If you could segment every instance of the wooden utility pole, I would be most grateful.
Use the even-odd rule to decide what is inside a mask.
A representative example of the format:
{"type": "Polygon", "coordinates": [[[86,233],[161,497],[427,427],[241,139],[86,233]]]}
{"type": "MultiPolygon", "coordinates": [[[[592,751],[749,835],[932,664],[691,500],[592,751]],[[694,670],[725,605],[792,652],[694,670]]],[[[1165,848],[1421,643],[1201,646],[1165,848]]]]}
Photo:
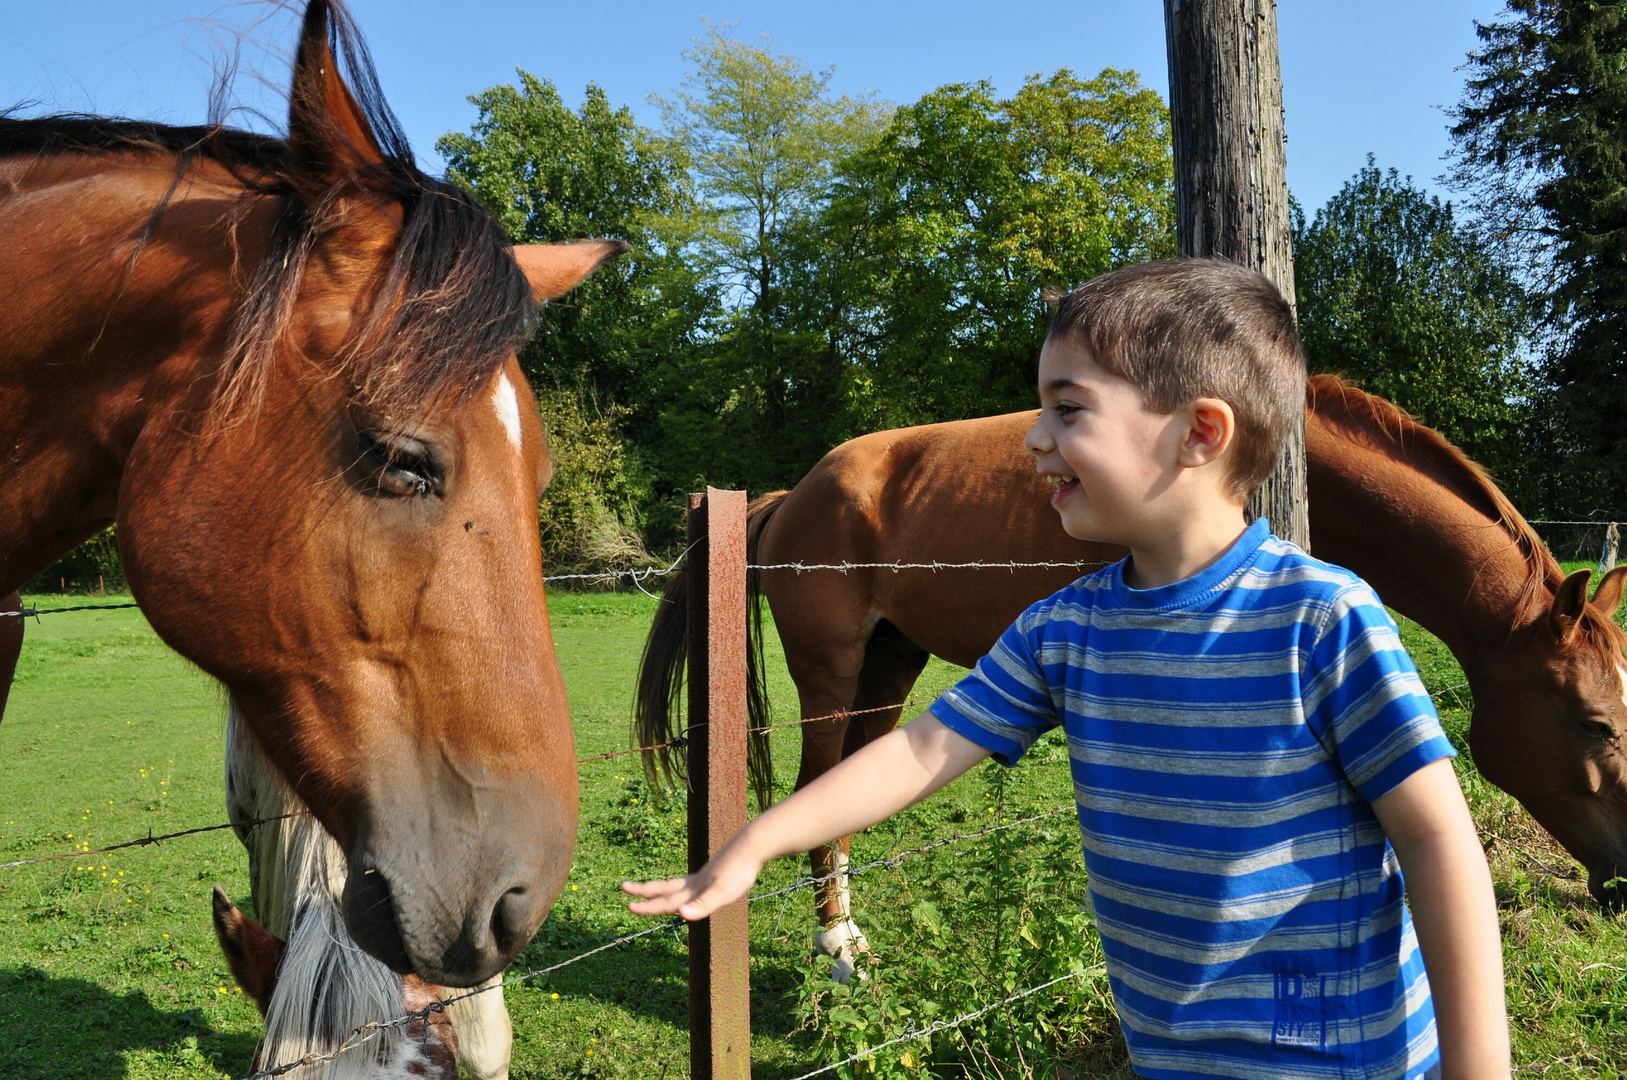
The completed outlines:
{"type": "MultiPolygon", "coordinates": [[[[1261,271],[1277,285],[1292,306],[1295,296],[1275,0],[1165,0],[1178,248],[1181,255],[1225,258],[1261,271]]],[[[1250,500],[1250,516],[1268,516],[1276,535],[1309,549],[1303,420],[1291,435],[1275,471],[1250,500]]]]}

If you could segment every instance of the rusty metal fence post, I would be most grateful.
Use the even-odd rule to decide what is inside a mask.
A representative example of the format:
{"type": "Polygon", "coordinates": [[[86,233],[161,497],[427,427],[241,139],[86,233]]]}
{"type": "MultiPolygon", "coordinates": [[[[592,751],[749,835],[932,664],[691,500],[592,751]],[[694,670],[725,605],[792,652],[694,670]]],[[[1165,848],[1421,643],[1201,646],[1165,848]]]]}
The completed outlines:
{"type": "MultiPolygon", "coordinates": [[[[688,863],[692,873],[746,825],[748,815],[746,641],[746,492],[708,489],[704,495],[690,494],[688,525],[689,624],[688,675],[688,863]]],[[[750,1075],[749,962],[746,902],[742,901],[689,926],[691,1080],[747,1080],[750,1075]]]]}

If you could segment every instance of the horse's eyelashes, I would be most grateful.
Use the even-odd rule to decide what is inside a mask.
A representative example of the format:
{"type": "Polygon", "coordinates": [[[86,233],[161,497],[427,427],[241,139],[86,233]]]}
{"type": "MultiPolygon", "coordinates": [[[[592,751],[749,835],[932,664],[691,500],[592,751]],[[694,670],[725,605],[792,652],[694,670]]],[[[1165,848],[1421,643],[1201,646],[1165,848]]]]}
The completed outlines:
{"type": "Polygon", "coordinates": [[[1588,720],[1579,720],[1578,725],[1589,735],[1595,738],[1613,740],[1618,736],[1613,725],[1604,722],[1588,720]]]}
{"type": "Polygon", "coordinates": [[[444,483],[444,472],[430,447],[419,440],[401,435],[362,431],[357,434],[358,464],[366,480],[366,490],[371,494],[383,497],[428,497],[441,495],[444,483]]]}

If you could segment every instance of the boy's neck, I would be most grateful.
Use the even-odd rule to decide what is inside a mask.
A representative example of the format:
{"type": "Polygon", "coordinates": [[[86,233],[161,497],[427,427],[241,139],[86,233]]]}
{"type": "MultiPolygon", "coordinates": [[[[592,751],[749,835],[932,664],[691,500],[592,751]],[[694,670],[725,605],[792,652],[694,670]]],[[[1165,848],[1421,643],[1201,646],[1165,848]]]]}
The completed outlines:
{"type": "Polygon", "coordinates": [[[1226,501],[1202,509],[1130,543],[1131,557],[1124,571],[1125,585],[1138,590],[1158,588],[1184,580],[1205,570],[1223,556],[1247,528],[1242,506],[1226,501]]]}

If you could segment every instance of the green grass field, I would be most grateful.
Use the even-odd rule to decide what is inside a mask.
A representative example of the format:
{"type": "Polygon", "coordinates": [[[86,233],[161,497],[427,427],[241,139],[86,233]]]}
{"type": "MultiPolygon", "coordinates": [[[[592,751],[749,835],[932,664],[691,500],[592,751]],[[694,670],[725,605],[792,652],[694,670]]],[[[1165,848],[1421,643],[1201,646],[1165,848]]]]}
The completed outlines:
{"type": "MultiPolygon", "coordinates": [[[[0,872],[0,1077],[211,1077],[244,1075],[259,1028],[255,1007],[233,986],[210,929],[209,887],[217,882],[246,902],[246,857],[228,831],[107,855],[0,872]]],[[[834,991],[811,956],[811,902],[806,892],[752,909],[754,1075],[786,1079],[902,1029],[984,1005],[1099,957],[1079,906],[1084,884],[1076,831],[1066,814],[908,860],[855,880],[855,914],[874,946],[870,980],[854,992],[834,991]]],[[[0,739],[0,862],[223,821],[221,691],[159,642],[136,611],[61,614],[32,624],[0,739]]],[[[1545,1076],[1619,1077],[1627,1052],[1627,917],[1603,915],[1586,895],[1579,870],[1512,801],[1479,779],[1465,753],[1459,769],[1492,860],[1499,896],[1517,1064],[1545,1076]]],[[[511,990],[516,1077],[677,1077],[687,1073],[686,953],[678,936],[664,931],[511,990]]],[[[553,963],[646,924],[625,914],[620,880],[681,871],[684,847],[683,803],[646,790],[633,757],[583,765],[582,824],[570,885],[516,970],[553,963]]],[[[1127,1075],[1103,978],[1091,973],[971,1027],[969,1038],[883,1052],[874,1075],[1127,1075]]],[[[555,594],[554,625],[581,757],[625,747],[633,675],[654,602],[637,594],[555,594]]],[[[1070,799],[1064,753],[1046,744],[1019,770],[978,769],[930,801],[855,840],[854,862],[1063,805],[1070,799]]],[[[1468,721],[1461,675],[1443,646],[1413,626],[1402,628],[1460,748],[1468,721]]],[[[776,719],[795,720],[795,698],[771,632],[768,643],[776,719]]],[[[934,661],[915,696],[923,704],[958,677],[958,669],[934,661]]],[[[796,730],[775,733],[779,775],[796,773],[796,730]]],[[[802,868],[785,861],[764,873],[763,889],[790,882],[802,868]]]]}

